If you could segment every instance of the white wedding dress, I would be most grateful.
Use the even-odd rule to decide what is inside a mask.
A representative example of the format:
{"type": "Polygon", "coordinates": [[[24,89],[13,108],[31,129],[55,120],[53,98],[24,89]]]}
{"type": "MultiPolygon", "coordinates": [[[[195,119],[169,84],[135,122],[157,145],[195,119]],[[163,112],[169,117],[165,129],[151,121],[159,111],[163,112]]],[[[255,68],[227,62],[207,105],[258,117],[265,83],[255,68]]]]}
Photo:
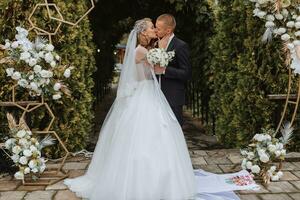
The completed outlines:
{"type": "Polygon", "coordinates": [[[145,55],[148,50],[141,46],[136,46],[136,34],[134,29],[129,36],[125,57],[118,88],[117,96],[102,126],[99,138],[93,156],[92,160],[85,175],[72,179],[67,179],[63,182],[78,196],[92,200],[187,200],[198,199],[215,200],[219,199],[224,200],[240,199],[233,192],[229,192],[232,188],[221,189],[208,193],[201,191],[201,184],[207,185],[207,180],[212,180],[212,187],[215,188],[218,184],[222,185],[223,178],[218,179],[218,175],[208,173],[201,171],[194,172],[188,150],[182,130],[160,88],[150,65],[145,62],[145,55]],[[200,177],[206,178],[211,177],[204,182],[200,177]]]}

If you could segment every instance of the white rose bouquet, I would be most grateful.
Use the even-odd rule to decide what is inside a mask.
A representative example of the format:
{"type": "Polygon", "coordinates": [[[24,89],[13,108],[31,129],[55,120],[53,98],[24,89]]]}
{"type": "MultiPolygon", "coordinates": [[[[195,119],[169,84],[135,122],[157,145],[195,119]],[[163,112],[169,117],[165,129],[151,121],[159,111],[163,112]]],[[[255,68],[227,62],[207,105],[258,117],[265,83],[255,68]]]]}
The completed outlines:
{"type": "Polygon", "coordinates": [[[16,126],[13,117],[8,113],[8,118],[10,122],[10,134],[12,137],[6,140],[5,144],[5,148],[9,153],[6,154],[12,159],[15,164],[19,169],[14,176],[17,179],[24,179],[24,177],[27,173],[28,175],[32,174],[32,179],[38,178],[33,174],[40,174],[45,170],[46,166],[46,161],[41,155],[41,150],[45,147],[54,144],[54,140],[50,135],[46,136],[43,140],[39,142],[36,138],[32,136],[32,132],[28,128],[24,120],[21,119],[20,122],[21,126],[16,126]]]}
{"type": "Polygon", "coordinates": [[[249,144],[247,149],[241,150],[241,154],[244,158],[241,165],[243,169],[245,169],[256,175],[260,175],[263,179],[265,183],[269,183],[270,180],[277,181],[281,178],[283,174],[281,170],[281,164],[284,160],[286,155],[286,151],[285,147],[288,143],[292,135],[293,129],[288,122],[281,130],[282,136],[278,140],[275,136],[275,130],[269,130],[263,129],[262,133],[256,134],[253,138],[251,143],[249,144]],[[272,163],[277,160],[281,161],[278,167],[272,163]]]}
{"type": "Polygon", "coordinates": [[[154,48],[150,50],[149,51],[146,56],[148,62],[153,65],[158,65],[162,67],[167,67],[167,66],[171,60],[175,57],[175,51],[171,51],[167,52],[165,49],[161,48],[154,48]]]}
{"type": "Polygon", "coordinates": [[[28,31],[21,27],[16,27],[17,33],[15,36],[15,40],[11,41],[7,39],[5,41],[5,45],[0,45],[0,50],[3,50],[5,57],[0,60],[0,64],[4,64],[6,67],[6,71],[7,77],[9,77],[21,87],[29,90],[29,94],[32,96],[48,95],[52,95],[52,99],[57,100],[61,98],[62,94],[70,95],[70,92],[60,79],[61,78],[69,78],[71,72],[70,70],[74,67],[59,66],[60,57],[54,50],[54,46],[38,36],[33,43],[28,38],[28,31]]]}

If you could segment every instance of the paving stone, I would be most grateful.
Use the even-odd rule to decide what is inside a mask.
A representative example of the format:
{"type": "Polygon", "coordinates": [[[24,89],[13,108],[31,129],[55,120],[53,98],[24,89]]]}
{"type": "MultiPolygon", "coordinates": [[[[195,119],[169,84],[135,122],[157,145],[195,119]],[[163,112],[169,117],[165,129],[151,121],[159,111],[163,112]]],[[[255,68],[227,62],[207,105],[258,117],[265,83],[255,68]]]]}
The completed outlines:
{"type": "Polygon", "coordinates": [[[232,165],[234,164],[230,165],[223,165],[219,164],[218,166],[221,168],[224,173],[231,173],[236,172],[242,170],[241,165],[232,165]]]}
{"type": "Polygon", "coordinates": [[[63,190],[67,189],[67,186],[63,183],[63,179],[62,181],[60,181],[52,185],[47,186],[45,190],[63,190]]]}
{"type": "Polygon", "coordinates": [[[260,200],[258,196],[253,194],[249,194],[251,195],[237,195],[239,196],[241,200],[260,200]]]}
{"type": "Polygon", "coordinates": [[[217,166],[219,165],[199,165],[198,169],[199,168],[206,171],[213,173],[217,173],[218,174],[222,173],[222,170],[217,166]]]}
{"type": "Polygon", "coordinates": [[[200,156],[206,156],[207,155],[206,151],[202,150],[194,150],[193,153],[200,156]]]}
{"type": "Polygon", "coordinates": [[[289,180],[299,180],[299,178],[289,171],[285,171],[284,170],[283,175],[280,180],[284,181],[289,180]]]}
{"type": "Polygon", "coordinates": [[[60,190],[62,191],[58,191],[55,196],[53,200],[80,200],[81,198],[76,197],[75,193],[74,193],[69,190],[60,190]]]}
{"type": "Polygon", "coordinates": [[[292,164],[296,166],[297,167],[292,170],[300,170],[300,162],[286,162],[283,164],[288,163],[292,164]]]}
{"type": "Polygon", "coordinates": [[[242,162],[243,158],[239,155],[229,155],[228,158],[233,164],[240,164],[242,162]]]}
{"type": "Polygon", "coordinates": [[[300,178],[300,171],[299,170],[297,171],[290,171],[299,178],[300,178]]]}
{"type": "Polygon", "coordinates": [[[71,170],[67,173],[69,174],[69,178],[73,178],[84,175],[86,171],[87,170],[71,170]]]}
{"type": "Polygon", "coordinates": [[[300,180],[296,181],[290,181],[290,183],[294,185],[294,186],[300,190],[300,180]]]}
{"type": "Polygon", "coordinates": [[[232,164],[232,162],[225,157],[223,156],[214,157],[210,156],[210,157],[208,156],[206,156],[204,157],[206,161],[209,165],[212,164],[232,164]]]}
{"type": "Polygon", "coordinates": [[[296,164],[295,166],[295,162],[284,162],[282,165],[282,170],[294,171],[295,170],[300,170],[300,166],[299,168],[296,164]]]}
{"type": "Polygon", "coordinates": [[[11,191],[16,189],[21,183],[21,181],[1,181],[0,184],[0,191],[11,191]]]}
{"type": "Polygon", "coordinates": [[[26,191],[9,191],[7,192],[1,192],[0,195],[0,200],[22,200],[26,193],[26,191]]]}
{"type": "Polygon", "coordinates": [[[261,194],[263,195],[258,195],[260,196],[262,200],[294,200],[286,194],[261,194]]]}
{"type": "Polygon", "coordinates": [[[290,152],[288,153],[287,153],[286,157],[285,155],[286,160],[293,159],[300,159],[300,152],[290,152]]]}
{"type": "Polygon", "coordinates": [[[289,196],[290,196],[294,199],[292,200],[300,200],[300,193],[290,193],[289,196]]]}
{"type": "Polygon", "coordinates": [[[88,165],[88,163],[76,162],[68,162],[70,163],[66,163],[63,168],[63,169],[68,170],[72,170],[85,169],[88,165]]]}
{"type": "Polygon", "coordinates": [[[300,191],[296,188],[295,188],[292,184],[287,181],[280,181],[278,182],[271,182],[267,187],[268,190],[272,193],[291,192],[295,192],[300,191]]]}
{"type": "Polygon", "coordinates": [[[12,180],[13,177],[9,175],[5,175],[7,176],[4,176],[0,178],[0,182],[4,181],[8,181],[12,180]]]}
{"type": "Polygon", "coordinates": [[[22,185],[18,187],[17,190],[20,191],[33,191],[44,190],[46,186],[26,186],[22,185]]]}
{"type": "Polygon", "coordinates": [[[195,165],[207,165],[207,163],[203,157],[198,157],[196,158],[192,158],[192,163],[195,165]]]}
{"type": "Polygon", "coordinates": [[[53,195],[54,197],[55,191],[33,191],[35,192],[31,192],[27,193],[25,197],[24,196],[24,200],[52,200],[53,195]]]}

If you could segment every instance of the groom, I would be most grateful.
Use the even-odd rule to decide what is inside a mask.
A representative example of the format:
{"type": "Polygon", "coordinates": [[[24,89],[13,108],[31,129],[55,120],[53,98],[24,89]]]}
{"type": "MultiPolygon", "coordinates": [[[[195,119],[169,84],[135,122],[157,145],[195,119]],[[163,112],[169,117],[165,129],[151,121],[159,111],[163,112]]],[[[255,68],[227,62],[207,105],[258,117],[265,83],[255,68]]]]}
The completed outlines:
{"type": "Polygon", "coordinates": [[[185,84],[187,80],[191,78],[191,67],[189,57],[189,48],[187,44],[183,41],[178,38],[174,35],[174,31],[176,27],[176,21],[173,15],[169,14],[162,14],[157,18],[156,23],[156,33],[160,41],[159,40],[160,46],[168,50],[166,51],[175,51],[175,57],[169,64],[165,69],[159,66],[155,66],[154,70],[156,74],[161,74],[161,89],[166,97],[177,119],[181,126],[183,125],[182,109],[185,102],[185,84]]]}

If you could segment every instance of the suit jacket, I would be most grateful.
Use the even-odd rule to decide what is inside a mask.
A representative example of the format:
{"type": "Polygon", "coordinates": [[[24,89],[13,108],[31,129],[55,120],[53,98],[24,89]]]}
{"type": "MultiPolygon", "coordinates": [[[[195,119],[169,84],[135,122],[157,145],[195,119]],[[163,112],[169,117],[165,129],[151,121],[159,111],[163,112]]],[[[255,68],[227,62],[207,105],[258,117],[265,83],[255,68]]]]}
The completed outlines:
{"type": "Polygon", "coordinates": [[[179,106],[185,104],[185,87],[186,83],[191,77],[191,69],[189,47],[185,42],[174,36],[169,45],[167,51],[175,50],[175,56],[172,60],[167,67],[164,75],[161,75],[161,89],[166,97],[166,98],[171,106],[179,106]]]}

